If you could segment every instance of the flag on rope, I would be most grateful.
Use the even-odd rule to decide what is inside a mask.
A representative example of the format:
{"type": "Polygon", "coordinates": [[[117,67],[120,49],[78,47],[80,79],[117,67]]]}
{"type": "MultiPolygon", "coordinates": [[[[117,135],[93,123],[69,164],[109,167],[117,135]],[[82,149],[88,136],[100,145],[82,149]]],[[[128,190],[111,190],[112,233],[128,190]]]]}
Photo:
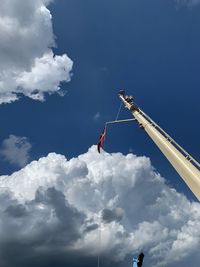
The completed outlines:
{"type": "Polygon", "coordinates": [[[101,135],[99,139],[98,145],[97,146],[99,154],[100,152],[100,151],[105,140],[106,134],[106,127],[104,127],[104,128],[101,135]]]}

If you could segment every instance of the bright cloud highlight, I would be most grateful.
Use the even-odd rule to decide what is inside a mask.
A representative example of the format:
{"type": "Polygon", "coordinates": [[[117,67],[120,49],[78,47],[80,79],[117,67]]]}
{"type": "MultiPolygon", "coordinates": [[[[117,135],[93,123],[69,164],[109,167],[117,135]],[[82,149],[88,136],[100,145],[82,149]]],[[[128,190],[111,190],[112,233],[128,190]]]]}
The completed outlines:
{"type": "Polygon", "coordinates": [[[52,26],[52,16],[47,6],[51,1],[39,0],[31,1],[33,0],[1,0],[0,19],[0,55],[1,59],[0,66],[0,103],[8,103],[16,100],[19,98],[19,94],[22,94],[36,100],[44,100],[45,93],[50,93],[59,92],[61,82],[66,82],[70,81],[73,62],[66,54],[62,55],[54,55],[52,49],[55,45],[54,36],[52,26]]]}

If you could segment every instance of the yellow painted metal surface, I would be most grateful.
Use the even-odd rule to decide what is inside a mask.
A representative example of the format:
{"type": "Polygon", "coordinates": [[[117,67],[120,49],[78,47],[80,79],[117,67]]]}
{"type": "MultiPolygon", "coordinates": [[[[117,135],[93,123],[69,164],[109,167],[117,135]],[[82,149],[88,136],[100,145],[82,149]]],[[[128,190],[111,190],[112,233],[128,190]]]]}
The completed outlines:
{"type": "Polygon", "coordinates": [[[132,109],[132,105],[126,101],[124,97],[121,95],[119,95],[126,107],[131,111],[133,115],[139,123],[141,127],[145,128],[144,129],[158,147],[166,157],[169,161],[191,190],[200,202],[200,172],[197,167],[188,160],[185,155],[182,154],[171,141],[167,139],[152,123],[148,121],[139,109],[137,110],[132,109]]]}

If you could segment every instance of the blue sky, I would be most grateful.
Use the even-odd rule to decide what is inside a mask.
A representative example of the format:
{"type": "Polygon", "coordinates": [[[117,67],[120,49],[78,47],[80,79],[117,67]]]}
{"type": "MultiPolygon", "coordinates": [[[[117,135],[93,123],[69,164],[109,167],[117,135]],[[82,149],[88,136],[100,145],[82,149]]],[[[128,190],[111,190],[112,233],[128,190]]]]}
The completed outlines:
{"type": "MultiPolygon", "coordinates": [[[[200,10],[198,6],[190,7],[186,5],[180,5],[173,1],[91,1],[68,1],[60,0],[51,4],[50,8],[53,18],[53,27],[57,45],[54,53],[59,54],[67,53],[74,63],[72,81],[62,85],[63,91],[67,92],[63,98],[57,95],[47,96],[45,102],[41,103],[22,96],[20,100],[10,105],[1,105],[1,140],[5,139],[10,134],[28,137],[32,145],[31,159],[36,159],[52,151],[63,154],[70,158],[86,151],[91,145],[96,143],[105,121],[114,119],[119,106],[118,90],[122,88],[134,96],[138,105],[198,160],[199,156],[199,150],[198,139],[200,128],[198,124],[199,104],[199,90],[200,82],[199,69],[200,51],[199,14],[200,10]],[[96,122],[93,117],[99,112],[100,116],[96,122]]],[[[151,158],[153,165],[163,176],[168,178],[170,183],[181,191],[186,191],[192,197],[178,176],[148,137],[138,129],[136,125],[130,123],[110,127],[106,143],[106,151],[111,152],[117,152],[128,153],[130,148],[138,155],[145,155],[151,158]]],[[[11,173],[16,167],[1,162],[2,174],[11,173]]],[[[121,111],[120,118],[126,118],[131,116],[127,111],[121,111]]]]}
{"type": "MultiPolygon", "coordinates": [[[[184,230],[190,217],[196,219],[195,214],[198,204],[192,193],[148,136],[134,122],[109,126],[104,148],[106,152],[115,154],[103,154],[102,158],[97,158],[93,147],[87,152],[90,147],[97,143],[105,122],[115,119],[120,103],[117,93],[121,89],[125,89],[128,94],[133,95],[137,104],[187,151],[199,161],[199,142],[200,130],[199,119],[200,77],[199,73],[200,51],[200,3],[193,1],[154,0],[150,1],[138,0],[58,0],[50,1],[38,0],[36,4],[28,3],[22,16],[15,1],[7,5],[5,0],[3,11],[10,17],[23,18],[19,31],[32,20],[36,34],[30,34],[27,39],[19,38],[16,29],[8,34],[9,38],[13,37],[13,46],[8,45],[5,36],[5,42],[0,40],[0,55],[10,55],[5,60],[6,66],[0,65],[0,76],[4,86],[0,94],[0,122],[1,126],[0,139],[0,172],[4,184],[10,188],[15,200],[8,196],[9,202],[16,201],[17,213],[22,213],[21,200],[18,187],[22,186],[25,197],[23,204],[28,216],[32,214],[39,217],[38,203],[48,208],[44,216],[44,222],[52,204],[61,207],[64,214],[61,219],[76,218],[77,228],[73,228],[74,221],[70,222],[70,230],[76,237],[84,216],[90,216],[91,221],[98,217],[95,213],[91,215],[90,205],[82,207],[78,198],[64,192],[59,194],[61,180],[65,182],[67,175],[74,178],[72,187],[77,197],[82,187],[74,181],[78,176],[87,176],[86,165],[94,180],[98,182],[107,177],[107,173],[100,175],[103,168],[109,173],[110,160],[115,171],[120,173],[118,166],[118,160],[125,167],[125,174],[131,176],[128,169],[129,159],[117,152],[124,154],[133,153],[138,157],[130,159],[133,164],[130,168],[133,174],[138,167],[138,177],[152,177],[151,186],[155,185],[155,195],[162,189],[166,197],[166,206],[161,205],[157,207],[156,196],[144,189],[147,196],[154,204],[155,211],[165,213],[171,205],[184,218],[176,224],[169,215],[169,229],[177,229],[177,238],[174,242],[180,241],[177,226],[184,230]],[[42,8],[35,18],[31,12],[37,9],[41,4],[42,8]],[[13,91],[20,99],[7,104],[13,96],[13,91]],[[48,19],[38,27],[36,22],[41,22],[40,15],[48,19]],[[42,68],[45,54],[49,69],[42,68]],[[178,209],[182,204],[185,209],[192,210],[190,214],[178,209]],[[54,177],[61,176],[58,184],[54,185],[54,177]],[[155,182],[158,173],[165,178],[165,182],[160,178],[155,182]],[[63,155],[71,161],[67,162],[59,154],[63,155]],[[39,68],[38,72],[33,68],[34,64],[39,68]],[[95,174],[94,165],[100,171],[95,174]],[[34,100],[35,95],[43,101],[34,100]],[[177,189],[176,193],[171,191],[171,187],[177,189]],[[15,64],[16,69],[12,70],[11,64],[15,64]],[[8,175],[5,183],[3,175],[8,175]],[[73,62],[73,68],[70,64],[70,58],[73,62]],[[43,186],[46,191],[39,191],[43,186]],[[57,94],[59,83],[61,88],[57,94]],[[64,197],[68,204],[64,205],[64,197]],[[31,16],[26,16],[29,10],[31,16]],[[7,70],[9,80],[5,74],[7,70]],[[53,54],[58,56],[53,59],[53,54]],[[150,164],[146,157],[150,158],[150,164]],[[32,163],[23,169],[28,163],[32,163]],[[26,183],[30,179],[28,187],[26,183]],[[69,68],[63,69],[65,65],[69,68]]],[[[104,218],[108,221],[124,222],[115,233],[119,233],[122,225],[130,230],[130,222],[135,213],[123,217],[130,207],[119,193],[125,206],[113,207],[111,214],[103,199],[93,203],[98,207],[97,211],[101,214],[101,205],[105,208],[111,218],[104,218]]],[[[137,232],[127,232],[137,237],[142,225],[148,229],[147,223],[157,222],[162,225],[163,220],[150,213],[136,221],[133,228],[137,232]]],[[[129,247],[126,239],[122,245],[127,248],[127,253],[120,251],[124,258],[117,259],[117,267],[129,263],[131,251],[139,252],[140,247],[129,247]]],[[[82,260],[91,264],[95,263],[96,252],[90,257],[86,256],[79,243],[74,253],[82,252],[80,262],[72,262],[74,267],[81,265],[82,260]]],[[[129,200],[136,202],[135,212],[141,211],[143,201],[139,196],[140,189],[136,187],[133,191],[136,196],[129,200]]],[[[190,262],[189,257],[193,256],[196,262],[195,253],[200,241],[190,251],[185,261],[175,257],[176,250],[171,252],[172,257],[184,264],[190,262]]],[[[153,266],[155,258],[151,255],[157,249],[144,242],[148,260],[153,266]]],[[[131,114],[122,107],[119,119],[131,118],[131,114]]],[[[73,257],[70,253],[69,259],[61,258],[58,262],[61,267],[73,257]]],[[[174,263],[166,260],[164,266],[175,267],[174,263]]],[[[110,253],[118,253],[117,246],[111,248],[110,253]]],[[[6,20],[0,27],[7,29],[6,20]]],[[[142,185],[147,188],[149,183],[141,181],[142,185]]],[[[166,228],[161,228],[162,235],[166,228]]],[[[45,263],[40,266],[51,266],[45,263]]],[[[100,190],[96,184],[96,191],[100,190]]],[[[106,252],[103,257],[108,258],[106,252]]],[[[0,17],[4,17],[0,11],[0,17]]],[[[161,252],[165,249],[159,248],[161,252]]],[[[144,203],[148,204],[145,198],[144,203]]]]}

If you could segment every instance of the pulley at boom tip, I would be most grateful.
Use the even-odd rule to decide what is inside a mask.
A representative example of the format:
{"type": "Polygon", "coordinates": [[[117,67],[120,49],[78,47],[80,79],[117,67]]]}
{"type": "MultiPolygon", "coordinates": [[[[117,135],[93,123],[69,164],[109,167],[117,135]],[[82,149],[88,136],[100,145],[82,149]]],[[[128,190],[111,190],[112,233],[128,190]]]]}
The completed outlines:
{"type": "Polygon", "coordinates": [[[120,90],[118,94],[118,95],[121,99],[125,106],[127,108],[131,111],[135,111],[135,110],[139,111],[139,110],[138,106],[134,103],[134,99],[133,96],[131,96],[125,95],[125,90],[120,90]]]}

